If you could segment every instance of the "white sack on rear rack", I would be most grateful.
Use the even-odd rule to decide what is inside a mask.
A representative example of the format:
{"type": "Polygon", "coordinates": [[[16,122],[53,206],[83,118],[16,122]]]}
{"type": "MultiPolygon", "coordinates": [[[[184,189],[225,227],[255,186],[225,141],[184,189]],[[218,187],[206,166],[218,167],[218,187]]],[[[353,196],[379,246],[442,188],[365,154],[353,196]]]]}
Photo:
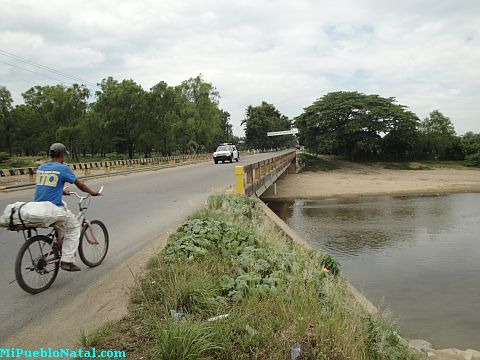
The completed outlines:
{"type": "Polygon", "coordinates": [[[0,226],[4,227],[8,227],[13,230],[17,230],[23,228],[44,227],[48,227],[57,222],[65,221],[66,217],[66,212],[65,208],[57,206],[50,202],[30,202],[26,203],[22,202],[18,202],[7,205],[3,213],[0,217],[0,226]]]}

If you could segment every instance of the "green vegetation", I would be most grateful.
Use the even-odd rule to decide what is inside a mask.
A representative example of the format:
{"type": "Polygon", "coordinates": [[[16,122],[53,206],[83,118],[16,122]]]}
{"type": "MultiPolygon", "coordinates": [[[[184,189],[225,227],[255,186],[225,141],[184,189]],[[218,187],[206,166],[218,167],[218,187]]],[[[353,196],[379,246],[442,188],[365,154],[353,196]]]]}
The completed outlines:
{"type": "Polygon", "coordinates": [[[35,157],[25,156],[17,157],[19,156],[11,157],[6,153],[2,153],[8,155],[3,157],[1,152],[0,154],[0,168],[12,168],[29,167],[33,167],[43,162],[48,158],[39,156],[35,157]]]}
{"type": "Polygon", "coordinates": [[[263,101],[259,106],[249,106],[246,110],[246,115],[241,124],[245,126],[246,144],[248,148],[259,149],[280,148],[293,146],[297,141],[293,135],[284,135],[271,137],[267,136],[267,132],[290,130],[292,125],[292,121],[278,111],[273,104],[270,104],[263,101]]]}
{"type": "Polygon", "coordinates": [[[480,151],[475,153],[466,155],[465,158],[464,165],[470,167],[480,167],[480,151]]]}
{"type": "Polygon", "coordinates": [[[480,134],[476,134],[469,132],[462,137],[461,142],[461,146],[464,150],[465,156],[465,160],[464,162],[466,166],[473,167],[480,167],[480,134]]]}
{"type": "Polygon", "coordinates": [[[297,117],[296,124],[300,131],[301,143],[314,153],[323,153],[343,156],[348,160],[367,160],[374,159],[379,154],[390,154],[397,160],[402,160],[403,156],[412,151],[416,140],[416,129],[418,125],[418,119],[415,114],[407,110],[405,106],[397,104],[394,98],[383,98],[377,95],[366,95],[361,93],[340,91],[330,93],[324,96],[305,109],[304,113],[297,117]]]}
{"type": "Polygon", "coordinates": [[[476,165],[467,165],[467,159],[464,161],[430,161],[410,162],[388,163],[383,163],[384,169],[401,170],[431,170],[437,168],[453,169],[464,170],[469,168],[469,166],[478,166],[476,165]]]}
{"type": "Polygon", "coordinates": [[[433,111],[422,121],[405,106],[397,103],[395,98],[384,98],[377,95],[366,95],[361,93],[340,91],[328,93],[306,108],[302,114],[296,118],[295,125],[300,129],[299,140],[310,152],[337,155],[353,161],[409,161],[432,160],[436,161],[451,160],[465,160],[466,166],[480,166],[480,134],[468,133],[462,136],[457,136],[453,125],[450,119],[437,110],[433,111]]]}
{"type": "MultiPolygon", "coordinates": [[[[162,81],[146,91],[132,79],[119,81],[109,77],[102,80],[95,94],[82,85],[34,86],[23,93],[24,104],[14,105],[9,90],[0,85],[0,161],[5,160],[5,153],[11,156],[41,156],[51,143],[60,141],[67,145],[75,162],[87,157],[103,158],[112,153],[126,158],[210,152],[222,141],[240,141],[233,134],[229,113],[219,107],[220,95],[214,86],[206,81],[199,75],[173,87],[162,81]]],[[[299,140],[311,153],[339,155],[348,160],[361,161],[465,161],[466,166],[480,166],[480,135],[469,132],[462,136],[457,136],[451,120],[436,109],[422,121],[405,106],[397,103],[396,99],[353,92],[338,91],[326,94],[304,109],[293,123],[273,105],[263,101],[257,106],[248,105],[242,124],[245,130],[245,147],[259,149],[292,147],[299,140]],[[268,137],[266,132],[288,130],[295,125],[300,131],[298,139],[293,135],[268,137]]]]}
{"type": "Polygon", "coordinates": [[[10,155],[8,153],[4,152],[0,152],[0,163],[5,161],[9,159],[10,157],[10,155]]]}
{"type": "Polygon", "coordinates": [[[465,162],[466,161],[421,161],[420,164],[431,169],[436,168],[442,168],[459,169],[464,170],[467,168],[465,162]]]}
{"type": "Polygon", "coordinates": [[[298,156],[300,160],[306,165],[301,171],[328,171],[340,168],[335,164],[329,161],[323,159],[317,156],[305,153],[299,153],[298,156]]]}
{"type": "Polygon", "coordinates": [[[130,359],[282,359],[290,358],[291,349],[296,344],[300,345],[301,359],[414,359],[389,322],[382,317],[369,315],[356,303],[346,287],[344,279],[338,275],[339,265],[332,258],[291,242],[263,214],[258,200],[239,196],[218,195],[210,197],[206,208],[187,221],[171,236],[165,249],[149,261],[147,274],[138,279],[132,293],[129,315],[119,321],[107,325],[92,334],[82,334],[82,344],[89,347],[125,349],[130,359]]]}
{"type": "Polygon", "coordinates": [[[419,164],[418,163],[414,164],[408,162],[404,162],[402,163],[388,163],[384,164],[384,168],[386,169],[399,170],[430,170],[433,168],[432,167],[419,164]]]}
{"type": "MultiPolygon", "coordinates": [[[[1,153],[0,151],[0,168],[6,169],[11,168],[30,167],[34,167],[39,165],[49,160],[49,159],[46,155],[40,156],[16,156],[10,157],[6,152],[1,153]],[[5,154],[4,158],[1,154],[5,154]]],[[[124,160],[128,159],[128,155],[120,153],[108,153],[103,156],[97,155],[93,156],[87,155],[86,157],[82,156],[78,156],[75,160],[68,157],[66,162],[71,163],[74,161],[78,163],[85,163],[105,161],[124,160]]],[[[158,153],[151,153],[150,155],[153,157],[162,157],[162,154],[158,153]]],[[[143,166],[147,166],[150,164],[144,164],[139,164],[143,166]]],[[[168,163],[168,161],[163,161],[163,163],[168,163]]]]}
{"type": "Polygon", "coordinates": [[[67,145],[75,162],[82,157],[99,155],[104,158],[107,153],[120,153],[129,158],[145,156],[149,157],[155,152],[164,155],[210,152],[221,142],[234,140],[230,118],[230,114],[219,107],[219,94],[212,84],[205,82],[200,75],[183,82],[176,86],[170,86],[164,82],[160,82],[147,91],[132,80],[117,81],[111,77],[102,80],[95,94],[84,86],[75,84],[68,87],[62,85],[46,86],[34,86],[23,93],[24,104],[14,106],[10,92],[4,87],[0,85],[0,151],[19,156],[36,156],[46,151],[51,143],[60,141],[67,145]]]}

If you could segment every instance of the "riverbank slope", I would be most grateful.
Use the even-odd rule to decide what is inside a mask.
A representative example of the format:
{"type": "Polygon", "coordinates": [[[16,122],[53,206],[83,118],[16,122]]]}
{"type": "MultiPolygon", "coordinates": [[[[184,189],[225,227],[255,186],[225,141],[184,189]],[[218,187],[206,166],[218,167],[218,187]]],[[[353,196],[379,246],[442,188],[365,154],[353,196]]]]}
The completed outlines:
{"type": "Polygon", "coordinates": [[[83,336],[82,345],[86,347],[125,349],[129,359],[205,358],[216,359],[281,359],[292,358],[341,359],[413,359],[417,358],[397,334],[392,323],[381,315],[368,313],[354,298],[345,279],[338,275],[338,264],[327,255],[321,254],[293,241],[266,216],[259,200],[240,196],[219,195],[210,197],[206,208],[184,223],[169,240],[165,249],[149,261],[147,274],[137,280],[133,291],[128,315],[119,321],[107,324],[95,332],[83,336]]]}

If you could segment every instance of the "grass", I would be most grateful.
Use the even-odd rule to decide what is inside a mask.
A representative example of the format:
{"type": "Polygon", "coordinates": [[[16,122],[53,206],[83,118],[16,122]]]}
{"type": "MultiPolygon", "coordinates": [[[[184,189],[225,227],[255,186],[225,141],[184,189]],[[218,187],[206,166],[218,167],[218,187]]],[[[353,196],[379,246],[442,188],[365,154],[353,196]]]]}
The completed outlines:
{"type": "Polygon", "coordinates": [[[93,347],[96,343],[100,342],[107,334],[111,333],[115,326],[114,322],[107,322],[98,328],[94,331],[88,333],[82,330],[80,337],[80,342],[81,346],[85,348],[89,348],[93,347]]]}
{"type": "Polygon", "coordinates": [[[437,168],[456,169],[461,170],[472,169],[465,165],[465,161],[422,161],[420,162],[410,162],[388,163],[383,163],[384,169],[401,170],[431,170],[437,168]]]}
{"type": "Polygon", "coordinates": [[[398,170],[431,170],[432,168],[431,166],[422,164],[405,162],[400,162],[402,163],[384,163],[383,165],[385,169],[398,170]]]}
{"type": "Polygon", "coordinates": [[[109,323],[95,332],[82,335],[82,346],[90,347],[123,349],[127,351],[129,359],[288,359],[293,345],[299,343],[302,359],[416,359],[395,331],[394,325],[384,317],[367,314],[355,301],[345,286],[345,280],[339,275],[340,265],[331,257],[292,243],[264,215],[257,200],[233,195],[217,195],[209,198],[206,208],[184,223],[169,240],[165,249],[148,261],[146,274],[137,280],[131,296],[129,314],[120,321],[109,323]]]}
{"type": "Polygon", "coordinates": [[[459,169],[463,170],[470,169],[472,169],[467,166],[466,166],[464,161],[422,161],[421,164],[425,166],[427,166],[431,168],[442,168],[459,169]]]}
{"type": "Polygon", "coordinates": [[[33,167],[38,166],[39,163],[42,163],[47,159],[43,157],[9,157],[0,162],[0,168],[6,168],[4,169],[12,168],[33,167]]]}
{"type": "Polygon", "coordinates": [[[301,153],[297,155],[300,159],[300,160],[304,162],[305,166],[302,171],[313,171],[311,172],[320,171],[329,171],[334,170],[340,168],[335,164],[323,159],[317,156],[305,153],[301,153]]]}

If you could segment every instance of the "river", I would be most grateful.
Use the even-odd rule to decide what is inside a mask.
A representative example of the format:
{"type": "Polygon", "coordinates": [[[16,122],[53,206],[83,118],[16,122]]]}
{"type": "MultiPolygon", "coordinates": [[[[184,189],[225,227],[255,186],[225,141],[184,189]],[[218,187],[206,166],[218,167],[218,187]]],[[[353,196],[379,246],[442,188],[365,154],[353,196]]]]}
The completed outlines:
{"type": "Polygon", "coordinates": [[[443,196],[421,197],[393,197],[347,198],[319,200],[297,200],[293,202],[270,202],[269,206],[314,248],[329,253],[341,263],[343,275],[381,309],[390,309],[399,323],[401,334],[408,339],[421,338],[430,341],[435,348],[480,348],[480,194],[453,194],[443,196]]]}

